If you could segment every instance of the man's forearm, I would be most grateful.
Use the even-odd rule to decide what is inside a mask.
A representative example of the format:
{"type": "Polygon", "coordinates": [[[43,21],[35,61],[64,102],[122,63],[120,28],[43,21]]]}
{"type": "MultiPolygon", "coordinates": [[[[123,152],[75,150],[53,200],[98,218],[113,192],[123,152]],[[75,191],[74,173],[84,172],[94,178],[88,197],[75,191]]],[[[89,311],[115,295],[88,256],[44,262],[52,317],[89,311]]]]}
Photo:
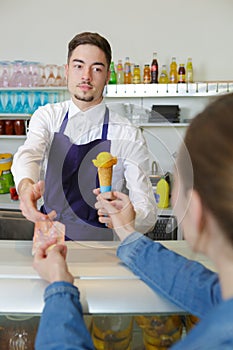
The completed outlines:
{"type": "Polygon", "coordinates": [[[31,179],[29,178],[25,178],[23,179],[19,182],[17,189],[17,193],[18,191],[19,196],[23,193],[30,183],[32,186],[34,183],[35,182],[31,179]]]}

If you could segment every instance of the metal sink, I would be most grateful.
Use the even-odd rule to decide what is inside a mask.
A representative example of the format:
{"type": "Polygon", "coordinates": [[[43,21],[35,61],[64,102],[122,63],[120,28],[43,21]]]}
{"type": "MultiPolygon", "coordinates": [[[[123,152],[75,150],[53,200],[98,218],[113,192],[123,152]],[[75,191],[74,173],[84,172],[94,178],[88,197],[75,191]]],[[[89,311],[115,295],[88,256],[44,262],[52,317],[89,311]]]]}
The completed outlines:
{"type": "Polygon", "coordinates": [[[34,231],[34,223],[30,221],[29,221],[22,215],[20,211],[10,210],[0,210],[0,240],[32,240],[34,231]]]}

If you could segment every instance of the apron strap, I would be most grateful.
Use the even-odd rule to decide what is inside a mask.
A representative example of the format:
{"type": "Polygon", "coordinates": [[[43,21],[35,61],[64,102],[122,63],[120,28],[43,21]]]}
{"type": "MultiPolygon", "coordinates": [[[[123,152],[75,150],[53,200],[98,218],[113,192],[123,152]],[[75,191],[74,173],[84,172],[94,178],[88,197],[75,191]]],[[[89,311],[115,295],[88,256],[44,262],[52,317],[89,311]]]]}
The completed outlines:
{"type": "Polygon", "coordinates": [[[65,130],[68,120],[68,111],[69,111],[68,109],[64,118],[60,128],[59,133],[62,133],[63,134],[65,130]]]}
{"type": "Polygon", "coordinates": [[[108,129],[109,117],[109,110],[107,106],[106,109],[105,113],[103,126],[102,130],[102,134],[101,138],[104,140],[107,140],[108,129]]]}

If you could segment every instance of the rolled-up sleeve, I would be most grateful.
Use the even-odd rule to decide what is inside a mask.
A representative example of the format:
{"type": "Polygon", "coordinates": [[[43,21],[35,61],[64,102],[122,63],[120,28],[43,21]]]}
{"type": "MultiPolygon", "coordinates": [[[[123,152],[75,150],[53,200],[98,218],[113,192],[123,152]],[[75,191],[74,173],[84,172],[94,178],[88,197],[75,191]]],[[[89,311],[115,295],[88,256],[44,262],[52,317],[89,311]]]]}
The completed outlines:
{"type": "Polygon", "coordinates": [[[135,226],[137,231],[144,233],[151,231],[156,223],[157,217],[157,209],[155,199],[151,182],[149,178],[149,153],[146,141],[140,129],[134,125],[128,124],[123,125],[118,123],[110,127],[110,139],[112,136],[111,153],[118,156],[118,164],[114,167],[113,178],[113,189],[127,193],[134,207],[136,214],[135,226]]]}
{"type": "Polygon", "coordinates": [[[44,117],[48,113],[41,108],[39,108],[34,114],[31,118],[30,123],[30,127],[24,144],[19,147],[13,158],[13,163],[11,168],[14,179],[15,184],[17,189],[20,181],[25,178],[30,178],[35,183],[43,178],[44,169],[45,163],[45,159],[47,159],[48,145],[50,144],[53,134],[48,127],[48,123],[44,117]]]}

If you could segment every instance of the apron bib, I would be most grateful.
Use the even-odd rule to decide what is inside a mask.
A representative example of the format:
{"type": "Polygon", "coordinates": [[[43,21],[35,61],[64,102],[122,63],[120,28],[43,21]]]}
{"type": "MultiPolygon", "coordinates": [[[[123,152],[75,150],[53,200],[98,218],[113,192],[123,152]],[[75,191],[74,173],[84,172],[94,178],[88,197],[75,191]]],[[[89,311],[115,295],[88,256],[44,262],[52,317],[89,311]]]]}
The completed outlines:
{"type": "Polygon", "coordinates": [[[54,133],[54,137],[50,149],[45,179],[44,205],[40,208],[43,213],[48,213],[52,210],[56,210],[57,214],[56,220],[62,222],[66,227],[66,240],[91,240],[95,241],[102,240],[113,240],[113,230],[106,228],[104,224],[99,223],[97,212],[94,206],[96,199],[95,195],[92,193],[93,189],[99,187],[97,169],[92,162],[100,152],[110,152],[111,141],[107,139],[109,115],[109,111],[106,107],[101,139],[97,139],[86,144],[78,145],[71,143],[70,138],[63,134],[68,121],[68,110],[60,128],[59,132],[54,133]]]}

